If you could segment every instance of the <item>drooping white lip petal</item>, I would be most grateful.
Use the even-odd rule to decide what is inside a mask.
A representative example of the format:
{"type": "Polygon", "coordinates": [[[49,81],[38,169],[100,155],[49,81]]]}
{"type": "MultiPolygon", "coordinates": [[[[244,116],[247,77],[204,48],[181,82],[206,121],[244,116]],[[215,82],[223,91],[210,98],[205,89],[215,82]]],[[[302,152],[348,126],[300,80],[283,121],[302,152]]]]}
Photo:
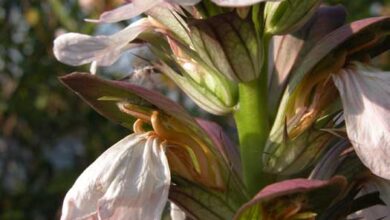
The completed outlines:
{"type": "Polygon", "coordinates": [[[108,23],[112,23],[130,19],[140,15],[146,11],[154,7],[163,2],[163,0],[132,0],[131,3],[126,4],[113,10],[102,13],[99,19],[96,20],[92,19],[86,19],[86,21],[95,22],[108,23]]]}
{"type": "Polygon", "coordinates": [[[357,63],[356,62],[354,67],[347,69],[336,75],[333,75],[333,80],[339,91],[342,100],[346,125],[348,136],[355,149],[356,153],[365,165],[375,174],[386,179],[390,179],[390,86],[390,72],[382,72],[373,68],[369,68],[357,63]]]}
{"type": "Polygon", "coordinates": [[[150,137],[146,134],[141,135],[137,134],[133,134],[123,139],[105,152],[82,173],[65,197],[61,220],[85,219],[124,220],[130,219],[137,220],[149,219],[154,220],[160,219],[164,207],[167,201],[170,183],[170,172],[167,159],[163,148],[160,141],[156,138],[150,137]]]}
{"type": "Polygon", "coordinates": [[[64,34],[55,39],[53,51],[55,56],[59,61],[69,65],[76,66],[85,64],[95,62],[97,66],[108,66],[113,64],[125,50],[131,48],[135,44],[128,44],[133,40],[141,33],[151,27],[150,23],[146,19],[142,19],[130,25],[121,31],[111,36],[92,36],[75,33],[70,33],[64,34]]]}
{"type": "Polygon", "coordinates": [[[234,7],[241,7],[246,6],[253,5],[260,2],[273,1],[280,1],[278,0],[211,0],[216,4],[221,6],[234,7]]]}

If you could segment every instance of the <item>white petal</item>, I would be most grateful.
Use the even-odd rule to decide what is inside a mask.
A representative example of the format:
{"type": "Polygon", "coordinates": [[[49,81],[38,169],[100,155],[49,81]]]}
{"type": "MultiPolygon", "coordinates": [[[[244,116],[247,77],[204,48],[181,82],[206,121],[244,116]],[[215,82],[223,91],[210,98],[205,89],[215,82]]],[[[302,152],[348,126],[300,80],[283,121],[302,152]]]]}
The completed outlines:
{"type": "Polygon", "coordinates": [[[106,50],[110,45],[110,41],[109,37],[104,36],[100,36],[92,37],[92,36],[75,33],[68,33],[61,35],[55,39],[53,51],[56,58],[59,61],[69,65],[76,66],[92,62],[98,55],[99,52],[106,50]]]}
{"type": "Polygon", "coordinates": [[[170,214],[171,220],[184,220],[186,219],[186,215],[185,212],[184,212],[176,205],[172,202],[170,204],[170,214]]]}
{"type": "MultiPolygon", "coordinates": [[[[380,192],[380,196],[381,200],[385,203],[387,207],[390,207],[390,181],[385,179],[379,178],[375,178],[375,179],[372,183],[372,185],[374,185],[376,189],[380,192]]],[[[390,218],[390,211],[389,209],[387,214],[389,215],[390,218]]]]}
{"type": "Polygon", "coordinates": [[[111,36],[92,36],[75,33],[70,33],[64,34],[55,39],[53,51],[55,56],[59,61],[69,65],[76,66],[85,64],[95,62],[97,66],[108,66],[113,64],[123,52],[133,46],[128,44],[133,40],[141,33],[151,27],[149,22],[145,19],[142,19],[130,25],[121,31],[111,36]]]}
{"type": "Polygon", "coordinates": [[[94,60],[91,64],[90,68],[90,72],[92,75],[96,75],[97,69],[97,62],[95,61],[94,60]]]}
{"type": "Polygon", "coordinates": [[[155,220],[160,219],[164,206],[167,201],[170,182],[170,173],[167,158],[159,140],[152,137],[147,138],[147,135],[139,135],[133,134],[123,139],[105,152],[82,173],[65,197],[61,220],[86,219],[93,218],[105,220],[125,220],[129,219],[138,220],[148,219],[155,220]]]}
{"type": "Polygon", "coordinates": [[[370,181],[365,184],[357,196],[358,197],[371,193],[379,191],[381,200],[386,204],[384,205],[376,205],[365,209],[358,212],[353,215],[350,216],[351,219],[365,219],[369,220],[374,219],[378,219],[389,220],[390,218],[390,182],[387,180],[376,177],[370,181]]]}
{"type": "Polygon", "coordinates": [[[347,69],[336,75],[333,75],[333,79],[340,93],[343,104],[344,114],[348,136],[355,149],[356,153],[365,165],[375,174],[383,178],[390,179],[390,86],[390,72],[381,72],[375,69],[366,67],[356,63],[351,69],[347,69]]]}
{"type": "Polygon", "coordinates": [[[86,19],[86,21],[94,22],[111,23],[118,22],[123,20],[127,20],[140,15],[146,11],[154,7],[163,2],[163,0],[132,0],[131,3],[126,4],[113,10],[102,13],[99,19],[98,20],[90,19],[86,19]]]}
{"type": "Polygon", "coordinates": [[[235,7],[239,7],[252,5],[260,2],[273,1],[280,1],[278,0],[211,0],[216,4],[222,6],[235,7]]]}
{"type": "Polygon", "coordinates": [[[200,2],[202,0],[171,0],[167,2],[173,2],[171,3],[178,4],[184,6],[191,6],[196,4],[200,2]]]}
{"type": "Polygon", "coordinates": [[[131,3],[126,4],[113,10],[109,11],[103,13],[98,20],[92,19],[86,19],[86,21],[94,22],[111,23],[118,22],[123,20],[127,20],[138,16],[154,7],[159,6],[164,7],[164,2],[177,4],[185,6],[189,6],[194,5],[200,2],[200,0],[132,0],[131,3]]]}

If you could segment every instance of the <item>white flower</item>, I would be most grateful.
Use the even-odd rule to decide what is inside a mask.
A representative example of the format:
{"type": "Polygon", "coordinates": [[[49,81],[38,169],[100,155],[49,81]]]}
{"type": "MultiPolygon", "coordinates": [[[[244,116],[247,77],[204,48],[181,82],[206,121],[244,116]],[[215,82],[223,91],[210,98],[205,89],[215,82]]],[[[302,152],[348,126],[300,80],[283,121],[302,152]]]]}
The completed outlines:
{"type": "Polygon", "coordinates": [[[343,105],[345,120],[348,136],[357,154],[364,164],[375,174],[386,179],[390,179],[390,72],[385,72],[369,67],[364,66],[358,63],[354,63],[353,67],[342,70],[339,74],[333,75],[333,80],[339,91],[343,105]]]}
{"type": "Polygon", "coordinates": [[[373,184],[378,191],[379,191],[381,200],[382,200],[387,207],[388,207],[387,212],[388,217],[390,217],[390,209],[389,211],[390,203],[390,181],[385,179],[379,178],[379,177],[374,179],[372,184],[373,184]]]}
{"type": "Polygon", "coordinates": [[[87,21],[94,22],[111,23],[118,22],[123,20],[127,20],[140,15],[145,12],[157,6],[164,7],[169,7],[170,4],[177,4],[185,6],[194,5],[201,1],[199,0],[133,0],[129,3],[124,5],[113,10],[109,11],[103,13],[98,20],[90,19],[86,19],[87,21]]]}
{"type": "Polygon", "coordinates": [[[94,73],[96,69],[96,66],[107,66],[111,65],[118,60],[118,59],[123,52],[137,45],[138,44],[128,44],[133,40],[141,33],[152,27],[147,19],[141,19],[133,23],[124,29],[110,36],[92,36],[76,33],[69,33],[61,35],[55,39],[53,51],[56,59],[68,65],[77,66],[89,63],[92,63],[91,72],[94,73]]]}
{"type": "Polygon", "coordinates": [[[172,220],[184,220],[186,219],[186,215],[185,212],[184,212],[176,205],[172,202],[170,204],[170,216],[172,220]]]}
{"type": "Polygon", "coordinates": [[[377,219],[390,220],[390,181],[376,177],[374,177],[363,186],[357,197],[363,196],[363,195],[375,192],[379,192],[380,198],[384,204],[382,205],[376,205],[359,211],[350,216],[350,219],[359,219],[366,220],[377,219]]]}
{"type": "Polygon", "coordinates": [[[64,201],[61,220],[73,220],[77,219],[82,220],[92,219],[107,220],[160,220],[162,212],[167,201],[170,183],[170,172],[163,144],[156,138],[147,133],[143,134],[133,134],[128,136],[117,143],[106,151],[80,175],[80,176],[67,194],[64,201]]]}

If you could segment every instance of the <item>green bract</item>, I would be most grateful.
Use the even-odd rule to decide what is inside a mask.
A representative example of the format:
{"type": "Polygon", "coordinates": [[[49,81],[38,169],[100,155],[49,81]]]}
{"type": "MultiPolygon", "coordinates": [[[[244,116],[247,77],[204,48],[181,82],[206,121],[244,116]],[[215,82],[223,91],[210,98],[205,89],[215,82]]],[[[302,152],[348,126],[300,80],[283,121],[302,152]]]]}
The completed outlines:
{"type": "MultiPolygon", "coordinates": [[[[222,115],[232,112],[237,104],[237,85],[234,81],[235,74],[233,69],[229,64],[228,56],[223,51],[227,47],[223,48],[222,43],[217,41],[213,32],[209,32],[212,28],[209,23],[214,23],[201,20],[192,22],[188,24],[176,14],[163,9],[150,11],[150,16],[158,22],[157,26],[161,26],[168,31],[165,35],[166,40],[162,40],[159,33],[152,32],[142,35],[141,38],[150,43],[152,49],[161,60],[154,65],[170,78],[196,103],[203,109],[213,114],[222,115]]],[[[249,66],[253,69],[253,63],[249,66]]],[[[239,18],[232,14],[237,20],[239,18]]],[[[224,25],[231,27],[228,23],[224,25]]],[[[248,61],[252,63],[252,58],[248,61]]],[[[229,55],[232,57],[232,51],[229,55]]]]}
{"type": "Polygon", "coordinates": [[[269,34],[276,35],[286,34],[295,30],[305,23],[314,13],[321,2],[320,0],[284,0],[286,1],[274,2],[267,2],[265,8],[264,14],[265,20],[265,33],[269,34]]]}
{"type": "Polygon", "coordinates": [[[233,81],[238,82],[248,82],[258,78],[260,74],[260,70],[263,62],[263,49],[257,36],[254,25],[250,19],[241,19],[237,13],[233,12],[216,16],[203,20],[198,20],[191,22],[189,27],[193,44],[196,51],[204,60],[208,64],[215,67],[219,72],[233,81]]]}

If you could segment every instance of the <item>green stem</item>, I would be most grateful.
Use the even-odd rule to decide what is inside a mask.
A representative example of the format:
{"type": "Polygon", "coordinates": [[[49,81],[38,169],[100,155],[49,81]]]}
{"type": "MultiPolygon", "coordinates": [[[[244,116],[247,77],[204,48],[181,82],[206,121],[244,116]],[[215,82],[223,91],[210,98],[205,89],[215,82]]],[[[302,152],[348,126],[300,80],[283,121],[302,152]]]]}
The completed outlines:
{"type": "MultiPolygon", "coordinates": [[[[268,70],[267,60],[268,50],[265,50],[265,56],[260,77],[252,81],[239,84],[239,108],[234,114],[235,121],[238,131],[240,146],[240,150],[244,182],[250,195],[254,195],[262,188],[273,180],[273,178],[262,171],[262,154],[269,132],[268,110],[267,101],[268,103],[267,84],[267,68],[268,70]]],[[[268,48],[268,38],[265,38],[263,44],[268,48]]]]}

